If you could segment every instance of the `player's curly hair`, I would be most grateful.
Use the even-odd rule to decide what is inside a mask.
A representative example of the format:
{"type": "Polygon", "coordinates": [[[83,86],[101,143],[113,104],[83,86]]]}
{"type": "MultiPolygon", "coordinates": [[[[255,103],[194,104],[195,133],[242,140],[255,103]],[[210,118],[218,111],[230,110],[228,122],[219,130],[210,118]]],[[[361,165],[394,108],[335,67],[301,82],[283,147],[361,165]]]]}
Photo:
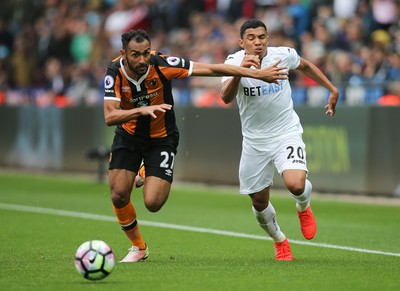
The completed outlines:
{"type": "Polygon", "coordinates": [[[146,40],[150,42],[150,39],[148,35],[144,30],[140,29],[136,30],[131,30],[123,34],[122,34],[121,38],[122,44],[124,49],[126,49],[129,42],[133,39],[137,42],[140,43],[146,40]]]}
{"type": "Polygon", "coordinates": [[[255,19],[250,19],[243,23],[240,29],[240,38],[243,39],[243,36],[245,32],[247,29],[252,28],[264,27],[267,32],[267,28],[265,24],[261,20],[255,19]]]}

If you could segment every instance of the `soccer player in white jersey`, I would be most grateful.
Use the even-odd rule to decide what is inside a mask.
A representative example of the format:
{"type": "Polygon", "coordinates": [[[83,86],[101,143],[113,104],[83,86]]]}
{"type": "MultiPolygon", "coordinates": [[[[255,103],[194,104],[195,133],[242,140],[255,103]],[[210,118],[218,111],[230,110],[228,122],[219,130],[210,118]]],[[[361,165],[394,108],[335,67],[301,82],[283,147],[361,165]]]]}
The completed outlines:
{"type": "MultiPolygon", "coordinates": [[[[273,183],[274,165],[296,202],[296,207],[303,236],[309,240],[315,236],[316,230],[316,222],[310,206],[310,196],[312,189],[312,184],[307,178],[306,153],[302,135],[303,130],[298,116],[294,110],[291,95],[291,88],[288,80],[282,80],[277,84],[269,83],[250,78],[240,77],[222,77],[221,99],[227,104],[231,102],[236,98],[239,109],[243,135],[242,150],[239,169],[240,193],[249,195],[251,199],[253,212],[259,224],[274,241],[275,254],[276,260],[293,260],[292,254],[288,240],[278,224],[274,207],[269,200],[270,196],[270,187],[273,183]]],[[[331,116],[335,115],[335,108],[339,95],[338,90],[316,66],[298,55],[295,49],[287,47],[268,47],[268,34],[266,25],[261,21],[254,19],[247,21],[241,26],[239,44],[243,49],[227,57],[225,63],[250,68],[259,69],[279,62],[278,66],[286,66],[286,71],[293,70],[299,70],[322,86],[328,89],[330,93],[326,110],[326,115],[331,116]]]]}

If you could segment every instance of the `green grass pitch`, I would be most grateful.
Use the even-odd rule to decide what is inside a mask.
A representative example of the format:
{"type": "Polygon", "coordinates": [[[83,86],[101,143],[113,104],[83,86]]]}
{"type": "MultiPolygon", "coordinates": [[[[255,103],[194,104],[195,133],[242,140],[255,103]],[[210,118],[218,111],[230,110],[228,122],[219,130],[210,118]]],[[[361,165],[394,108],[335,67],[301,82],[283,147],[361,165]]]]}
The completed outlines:
{"type": "Polygon", "coordinates": [[[197,186],[173,185],[169,201],[159,213],[151,213],[145,210],[140,190],[134,190],[133,199],[142,233],[150,249],[150,255],[148,261],[132,264],[117,264],[110,276],[101,281],[94,282],[85,280],[76,271],[74,265],[74,255],[78,246],[86,240],[101,239],[108,243],[113,249],[117,259],[122,259],[126,255],[129,243],[117,224],[111,207],[108,185],[97,183],[93,180],[73,177],[53,177],[38,175],[0,173],[0,290],[210,290],[400,290],[400,204],[376,204],[329,199],[317,194],[312,200],[313,211],[317,219],[318,229],[316,237],[310,242],[302,238],[293,199],[283,191],[273,190],[271,197],[278,215],[279,224],[289,239],[295,260],[291,262],[275,262],[273,244],[257,224],[251,210],[249,197],[238,195],[238,189],[197,186]]]}

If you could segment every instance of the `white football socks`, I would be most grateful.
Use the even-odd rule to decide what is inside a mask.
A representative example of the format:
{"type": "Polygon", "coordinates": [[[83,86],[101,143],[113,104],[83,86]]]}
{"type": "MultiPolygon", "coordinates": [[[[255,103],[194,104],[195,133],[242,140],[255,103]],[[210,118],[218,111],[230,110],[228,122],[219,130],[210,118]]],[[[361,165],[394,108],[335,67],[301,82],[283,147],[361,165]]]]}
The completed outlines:
{"type": "Polygon", "coordinates": [[[252,207],[253,213],[254,213],[259,224],[267,233],[273,240],[277,242],[281,242],[285,240],[286,236],[282,233],[279,226],[277,222],[275,209],[274,209],[273,205],[269,202],[269,204],[266,209],[260,212],[255,209],[253,205],[252,207]]]}
{"type": "Polygon", "coordinates": [[[305,183],[305,187],[304,191],[301,195],[297,196],[293,194],[292,193],[292,197],[296,200],[296,209],[299,211],[305,211],[307,208],[310,202],[310,196],[312,189],[312,185],[310,181],[306,179],[305,183]]]}

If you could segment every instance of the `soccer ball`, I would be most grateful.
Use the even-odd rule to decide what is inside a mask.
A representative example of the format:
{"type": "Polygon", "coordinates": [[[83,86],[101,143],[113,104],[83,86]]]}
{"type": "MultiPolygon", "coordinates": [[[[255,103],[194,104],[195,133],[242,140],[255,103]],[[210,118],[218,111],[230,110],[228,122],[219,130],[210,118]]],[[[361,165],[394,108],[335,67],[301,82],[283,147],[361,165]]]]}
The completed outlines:
{"type": "Polygon", "coordinates": [[[87,241],[80,245],[76,252],[75,257],[75,266],[78,272],[85,278],[89,280],[98,280],[102,279],[106,277],[111,273],[115,266],[115,256],[112,250],[104,241],[98,240],[91,240],[87,241]]]}

